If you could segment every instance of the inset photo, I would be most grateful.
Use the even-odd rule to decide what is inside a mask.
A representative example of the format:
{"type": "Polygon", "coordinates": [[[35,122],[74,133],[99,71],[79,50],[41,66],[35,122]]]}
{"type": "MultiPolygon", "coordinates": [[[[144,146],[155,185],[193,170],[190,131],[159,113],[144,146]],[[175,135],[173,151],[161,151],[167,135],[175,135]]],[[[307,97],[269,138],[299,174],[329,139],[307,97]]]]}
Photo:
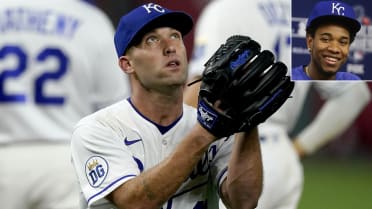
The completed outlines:
{"type": "Polygon", "coordinates": [[[320,81],[337,80],[358,81],[363,80],[372,81],[372,27],[371,23],[372,11],[372,1],[368,0],[330,1],[322,1],[310,0],[306,1],[298,0],[292,0],[292,60],[291,79],[295,81],[301,80],[306,81],[318,80],[320,81]]]}

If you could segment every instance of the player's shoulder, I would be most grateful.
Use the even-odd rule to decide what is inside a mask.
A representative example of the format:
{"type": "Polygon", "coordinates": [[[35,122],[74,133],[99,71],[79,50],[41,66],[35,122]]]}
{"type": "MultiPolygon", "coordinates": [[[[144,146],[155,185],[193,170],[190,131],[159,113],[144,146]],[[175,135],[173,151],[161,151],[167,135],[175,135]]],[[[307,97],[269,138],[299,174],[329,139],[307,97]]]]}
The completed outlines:
{"type": "Polygon", "coordinates": [[[352,73],[348,72],[338,72],[336,75],[336,80],[360,80],[362,79],[358,76],[352,73]]]}
{"type": "Polygon", "coordinates": [[[118,120],[122,114],[126,114],[130,107],[129,103],[125,100],[122,100],[103,108],[96,111],[86,116],[79,120],[77,124],[75,125],[75,129],[88,126],[108,126],[118,120]]]}
{"type": "Polygon", "coordinates": [[[116,103],[99,110],[91,114],[84,117],[74,126],[71,137],[71,143],[78,147],[84,144],[97,144],[98,140],[101,143],[106,143],[116,139],[119,133],[120,135],[125,129],[127,133],[131,128],[125,121],[129,117],[125,117],[119,114],[126,114],[125,110],[128,109],[124,100],[116,103]]]}
{"type": "Polygon", "coordinates": [[[310,79],[306,74],[304,70],[304,66],[302,65],[298,66],[297,66],[293,68],[292,67],[291,74],[291,79],[294,80],[308,80],[310,79]]]}

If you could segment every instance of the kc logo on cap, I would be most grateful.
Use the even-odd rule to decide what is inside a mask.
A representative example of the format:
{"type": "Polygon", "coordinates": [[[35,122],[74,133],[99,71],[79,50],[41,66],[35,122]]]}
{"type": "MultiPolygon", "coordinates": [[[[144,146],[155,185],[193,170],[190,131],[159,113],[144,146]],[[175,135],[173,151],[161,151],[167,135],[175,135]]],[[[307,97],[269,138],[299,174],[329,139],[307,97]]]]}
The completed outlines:
{"type": "Polygon", "coordinates": [[[149,15],[152,11],[153,10],[157,11],[155,12],[164,13],[165,11],[165,9],[161,6],[157,4],[151,3],[149,3],[146,5],[141,6],[146,9],[146,10],[149,15]]]}
{"type": "Polygon", "coordinates": [[[345,7],[341,5],[341,4],[337,2],[336,4],[336,2],[332,2],[332,12],[334,15],[336,11],[337,13],[337,15],[341,15],[343,16],[345,15],[344,10],[345,12],[345,7]]]}
{"type": "Polygon", "coordinates": [[[359,31],[361,27],[361,25],[357,19],[355,14],[354,11],[353,7],[341,1],[338,1],[334,0],[332,1],[321,1],[316,4],[313,8],[308,18],[306,28],[309,28],[314,22],[319,23],[323,23],[328,21],[332,19],[333,20],[337,19],[343,21],[350,29],[353,33],[355,33],[359,31]]]}
{"type": "Polygon", "coordinates": [[[143,32],[154,29],[158,27],[171,27],[181,32],[182,35],[186,35],[192,29],[193,23],[191,16],[184,12],[180,11],[173,11],[157,4],[152,3],[148,3],[134,9],[125,15],[121,17],[115,33],[114,40],[115,46],[117,53],[118,57],[123,56],[127,50],[131,46],[133,39],[140,39],[144,35],[143,32]]]}

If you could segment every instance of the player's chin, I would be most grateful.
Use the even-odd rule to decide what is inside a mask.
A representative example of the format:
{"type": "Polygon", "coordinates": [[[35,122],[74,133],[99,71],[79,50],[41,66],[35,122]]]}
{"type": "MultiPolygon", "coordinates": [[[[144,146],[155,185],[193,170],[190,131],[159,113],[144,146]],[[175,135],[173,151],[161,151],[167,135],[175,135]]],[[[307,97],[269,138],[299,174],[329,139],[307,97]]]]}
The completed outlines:
{"type": "Polygon", "coordinates": [[[169,86],[173,86],[175,87],[182,86],[186,85],[187,80],[186,77],[182,77],[178,76],[180,77],[175,77],[167,79],[167,81],[165,81],[169,86]]]}
{"type": "Polygon", "coordinates": [[[172,80],[168,80],[170,81],[168,83],[173,86],[182,86],[186,85],[186,79],[176,79],[172,80]]]}
{"type": "Polygon", "coordinates": [[[322,66],[323,72],[325,74],[329,75],[333,75],[337,73],[342,66],[342,63],[338,63],[333,65],[328,65],[326,64],[322,66]]]}
{"type": "Polygon", "coordinates": [[[170,74],[168,78],[170,82],[171,81],[172,81],[178,84],[186,83],[188,75],[188,74],[186,70],[181,70],[179,71],[170,73],[172,74],[171,75],[170,74]]]}

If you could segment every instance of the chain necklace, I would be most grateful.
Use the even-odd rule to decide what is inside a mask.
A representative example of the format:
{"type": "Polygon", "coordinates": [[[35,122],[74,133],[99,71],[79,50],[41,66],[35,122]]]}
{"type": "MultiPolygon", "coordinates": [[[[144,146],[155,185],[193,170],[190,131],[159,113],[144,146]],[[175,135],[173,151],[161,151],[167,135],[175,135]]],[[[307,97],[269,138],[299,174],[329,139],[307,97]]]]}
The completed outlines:
{"type": "Polygon", "coordinates": [[[309,71],[309,67],[307,65],[305,68],[305,72],[308,77],[311,78],[310,75],[309,71]]]}

